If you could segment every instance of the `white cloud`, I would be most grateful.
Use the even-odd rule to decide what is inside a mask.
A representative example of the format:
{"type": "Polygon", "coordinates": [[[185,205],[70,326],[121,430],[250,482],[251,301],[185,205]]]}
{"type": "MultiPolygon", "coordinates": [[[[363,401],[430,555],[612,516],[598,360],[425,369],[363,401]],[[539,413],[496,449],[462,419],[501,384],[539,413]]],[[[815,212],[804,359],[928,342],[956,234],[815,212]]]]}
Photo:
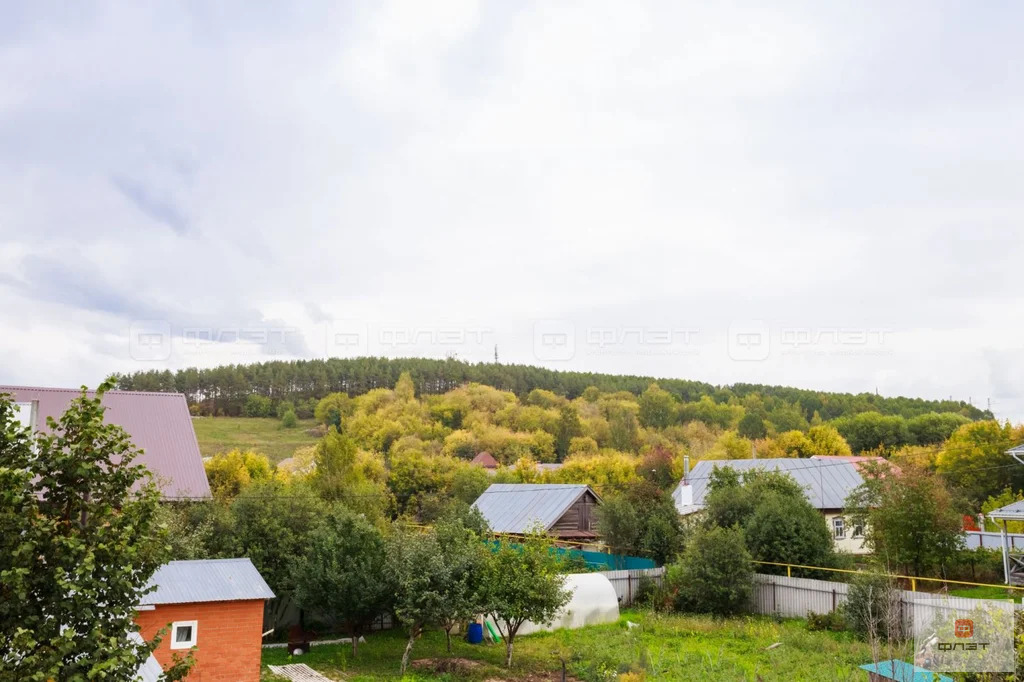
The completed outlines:
{"type": "MultiPolygon", "coordinates": [[[[566,367],[696,378],[716,382],[755,381],[842,390],[999,399],[1014,418],[1024,417],[1024,400],[1002,376],[1023,332],[1015,267],[1024,253],[1016,218],[1024,207],[1014,179],[1024,155],[1021,86],[1014,27],[1021,17],[1015,8],[976,10],[915,4],[892,8],[684,3],[540,3],[517,6],[454,2],[276,8],[97,5],[62,14],[23,9],[0,38],[0,281],[1,373],[28,383],[90,384],[109,371],[134,369],[125,332],[137,314],[220,330],[258,325],[298,329],[302,338],[274,350],[319,355],[324,318],[355,320],[367,328],[368,345],[401,328],[424,343],[377,347],[378,352],[444,354],[439,328],[488,329],[487,341],[460,348],[466,359],[485,360],[497,342],[503,361],[534,362],[533,320],[566,319],[579,328],[700,327],[696,346],[674,354],[582,348],[566,367]],[[890,353],[780,354],[758,364],[732,361],[725,340],[731,322],[764,319],[776,328],[886,327],[895,330],[890,353]]],[[[244,342],[172,354],[169,366],[253,359],[266,348],[244,342]]]]}

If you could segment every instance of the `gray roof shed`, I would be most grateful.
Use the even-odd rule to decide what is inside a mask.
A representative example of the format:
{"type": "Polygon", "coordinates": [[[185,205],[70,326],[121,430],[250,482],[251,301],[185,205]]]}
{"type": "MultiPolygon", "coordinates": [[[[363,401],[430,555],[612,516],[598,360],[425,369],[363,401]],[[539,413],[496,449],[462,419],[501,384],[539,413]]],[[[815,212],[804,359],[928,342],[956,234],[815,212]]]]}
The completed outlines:
{"type": "Polygon", "coordinates": [[[846,498],[852,491],[863,483],[863,478],[854,463],[847,461],[833,461],[809,459],[769,458],[768,459],[706,460],[699,462],[691,471],[687,479],[692,490],[692,498],[685,501],[682,481],[672,494],[677,507],[690,513],[700,510],[703,506],[710,476],[715,467],[729,467],[741,472],[757,469],[782,472],[790,475],[803,487],[810,502],[820,510],[844,508],[846,498]]]}
{"type": "Polygon", "coordinates": [[[151,605],[269,599],[276,597],[249,558],[226,559],[172,561],[160,567],[154,574],[149,584],[157,588],[142,598],[142,605],[151,605]]]}
{"type": "Polygon", "coordinates": [[[492,484],[472,505],[478,509],[487,521],[492,531],[502,533],[525,533],[532,525],[539,523],[548,531],[577,500],[589,491],[599,500],[598,496],[587,485],[579,484],[492,484]]]}

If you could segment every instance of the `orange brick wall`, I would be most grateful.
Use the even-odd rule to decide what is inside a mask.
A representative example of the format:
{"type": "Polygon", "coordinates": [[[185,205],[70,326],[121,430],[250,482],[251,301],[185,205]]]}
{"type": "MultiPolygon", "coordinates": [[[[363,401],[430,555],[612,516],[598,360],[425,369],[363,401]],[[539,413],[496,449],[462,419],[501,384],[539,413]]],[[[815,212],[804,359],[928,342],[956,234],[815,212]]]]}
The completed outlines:
{"type": "MultiPolygon", "coordinates": [[[[143,637],[148,641],[162,628],[175,621],[198,621],[195,657],[196,662],[187,679],[191,682],[258,682],[260,671],[264,601],[260,600],[161,605],[150,611],[137,612],[137,620],[143,637]]],[[[186,654],[187,650],[170,650],[171,633],[169,631],[153,654],[164,668],[172,661],[172,654],[186,654]]]]}

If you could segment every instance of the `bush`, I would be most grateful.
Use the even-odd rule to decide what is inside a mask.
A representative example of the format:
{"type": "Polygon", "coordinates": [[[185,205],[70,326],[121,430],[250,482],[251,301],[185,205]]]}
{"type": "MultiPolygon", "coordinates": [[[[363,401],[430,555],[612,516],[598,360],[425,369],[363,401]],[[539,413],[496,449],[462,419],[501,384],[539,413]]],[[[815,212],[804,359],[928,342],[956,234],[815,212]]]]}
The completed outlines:
{"type": "Polygon", "coordinates": [[[676,608],[717,615],[733,615],[748,608],[753,588],[753,571],[750,556],[746,548],[743,533],[737,528],[716,527],[696,533],[689,542],[681,558],[678,568],[670,567],[666,574],[666,586],[677,591],[676,608]]]}
{"type": "Polygon", "coordinates": [[[807,629],[810,631],[830,631],[837,632],[847,630],[847,624],[842,612],[838,610],[830,613],[824,613],[820,614],[812,612],[808,612],[807,617],[807,629]]]}
{"type": "Polygon", "coordinates": [[[281,420],[283,428],[295,428],[298,423],[298,419],[296,414],[294,410],[290,410],[285,412],[281,420]]]}
{"type": "Polygon", "coordinates": [[[855,576],[851,582],[843,614],[852,631],[866,641],[897,640],[902,638],[902,617],[899,591],[891,578],[887,575],[871,573],[863,573],[855,576]]]}

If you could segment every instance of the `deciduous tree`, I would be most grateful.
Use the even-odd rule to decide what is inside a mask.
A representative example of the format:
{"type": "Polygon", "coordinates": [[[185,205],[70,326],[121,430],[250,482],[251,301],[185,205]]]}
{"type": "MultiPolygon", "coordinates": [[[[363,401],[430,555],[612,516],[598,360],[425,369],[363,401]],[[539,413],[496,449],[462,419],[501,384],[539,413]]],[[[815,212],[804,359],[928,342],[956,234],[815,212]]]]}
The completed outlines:
{"type": "Polygon", "coordinates": [[[159,525],[159,492],[136,458],[140,453],[122,428],[105,422],[102,395],[114,385],[110,379],[97,389],[95,397],[77,397],[58,421],[48,418],[49,434],[30,434],[21,427],[7,396],[0,396],[0,666],[5,680],[135,680],[139,666],[145,662],[156,642],[132,642],[127,634],[139,631],[134,619],[150,578],[169,555],[165,532],[159,525]]]}
{"type": "Polygon", "coordinates": [[[565,577],[562,573],[562,562],[555,553],[549,541],[542,531],[536,529],[519,544],[504,543],[492,555],[488,564],[488,610],[506,644],[506,666],[511,667],[515,639],[522,625],[528,621],[540,624],[550,622],[572,596],[565,586],[565,577]]]}
{"type": "Polygon", "coordinates": [[[290,559],[292,580],[295,586],[294,596],[297,603],[304,608],[335,618],[345,623],[351,638],[353,655],[358,653],[358,639],[370,622],[390,608],[393,595],[393,587],[386,578],[393,570],[387,559],[384,540],[379,530],[363,518],[342,507],[335,507],[311,533],[303,548],[290,559]]]}

